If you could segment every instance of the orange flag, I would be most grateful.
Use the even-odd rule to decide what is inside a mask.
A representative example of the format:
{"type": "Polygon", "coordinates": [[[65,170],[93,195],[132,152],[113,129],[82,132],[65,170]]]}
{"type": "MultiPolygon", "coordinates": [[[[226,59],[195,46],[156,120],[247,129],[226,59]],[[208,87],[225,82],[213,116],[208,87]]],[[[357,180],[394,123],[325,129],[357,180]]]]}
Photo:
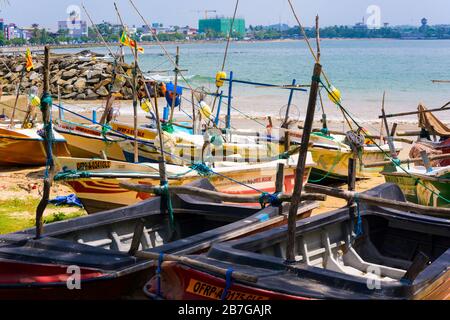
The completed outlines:
{"type": "Polygon", "coordinates": [[[28,72],[32,69],[34,68],[32,57],[31,53],[29,48],[27,48],[26,53],[26,69],[28,72]]]}

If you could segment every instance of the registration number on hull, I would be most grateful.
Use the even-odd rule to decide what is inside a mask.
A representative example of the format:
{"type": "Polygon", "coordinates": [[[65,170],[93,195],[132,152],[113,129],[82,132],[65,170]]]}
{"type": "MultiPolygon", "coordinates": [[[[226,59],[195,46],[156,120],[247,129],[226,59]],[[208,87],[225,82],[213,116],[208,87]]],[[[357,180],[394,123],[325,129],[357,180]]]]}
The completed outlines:
{"type": "Polygon", "coordinates": [[[111,166],[111,161],[90,161],[88,162],[81,162],[77,163],[77,170],[86,170],[105,169],[109,169],[111,166]]]}
{"type": "MultiPolygon", "coordinates": [[[[217,300],[221,300],[224,288],[213,285],[194,279],[190,279],[189,285],[186,290],[186,292],[211,299],[217,300]]],[[[227,294],[226,300],[269,300],[269,297],[262,296],[248,293],[241,292],[239,291],[229,290],[227,294]]]]}

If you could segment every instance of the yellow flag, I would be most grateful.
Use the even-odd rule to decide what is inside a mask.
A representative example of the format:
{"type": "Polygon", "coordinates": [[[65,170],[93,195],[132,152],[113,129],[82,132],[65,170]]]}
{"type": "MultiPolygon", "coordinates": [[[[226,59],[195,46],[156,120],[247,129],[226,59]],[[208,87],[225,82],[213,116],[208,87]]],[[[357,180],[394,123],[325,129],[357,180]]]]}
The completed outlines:
{"type": "Polygon", "coordinates": [[[137,46],[137,48],[138,52],[143,53],[144,53],[144,49],[142,47],[138,46],[135,40],[129,38],[125,30],[124,30],[120,38],[120,43],[125,46],[127,46],[133,49],[137,46]]]}

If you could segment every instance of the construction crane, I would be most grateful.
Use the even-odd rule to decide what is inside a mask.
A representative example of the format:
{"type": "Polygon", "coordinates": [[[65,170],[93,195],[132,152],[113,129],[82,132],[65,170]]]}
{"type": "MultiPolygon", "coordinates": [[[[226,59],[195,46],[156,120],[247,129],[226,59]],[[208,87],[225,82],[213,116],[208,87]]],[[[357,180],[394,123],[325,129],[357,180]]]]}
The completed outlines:
{"type": "Polygon", "coordinates": [[[205,19],[208,19],[208,13],[217,13],[217,10],[198,10],[194,12],[200,13],[204,13],[205,15],[205,19]]]}

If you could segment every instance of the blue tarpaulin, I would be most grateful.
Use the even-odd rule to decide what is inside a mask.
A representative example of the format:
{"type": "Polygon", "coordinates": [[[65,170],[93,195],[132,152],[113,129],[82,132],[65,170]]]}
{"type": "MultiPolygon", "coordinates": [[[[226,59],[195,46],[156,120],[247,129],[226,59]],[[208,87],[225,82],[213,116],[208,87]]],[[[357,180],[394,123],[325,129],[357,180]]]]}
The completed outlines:
{"type": "Polygon", "coordinates": [[[54,199],[48,201],[51,203],[57,206],[62,205],[77,206],[82,208],[83,206],[81,202],[75,194],[71,194],[67,196],[59,196],[54,199]]]}

